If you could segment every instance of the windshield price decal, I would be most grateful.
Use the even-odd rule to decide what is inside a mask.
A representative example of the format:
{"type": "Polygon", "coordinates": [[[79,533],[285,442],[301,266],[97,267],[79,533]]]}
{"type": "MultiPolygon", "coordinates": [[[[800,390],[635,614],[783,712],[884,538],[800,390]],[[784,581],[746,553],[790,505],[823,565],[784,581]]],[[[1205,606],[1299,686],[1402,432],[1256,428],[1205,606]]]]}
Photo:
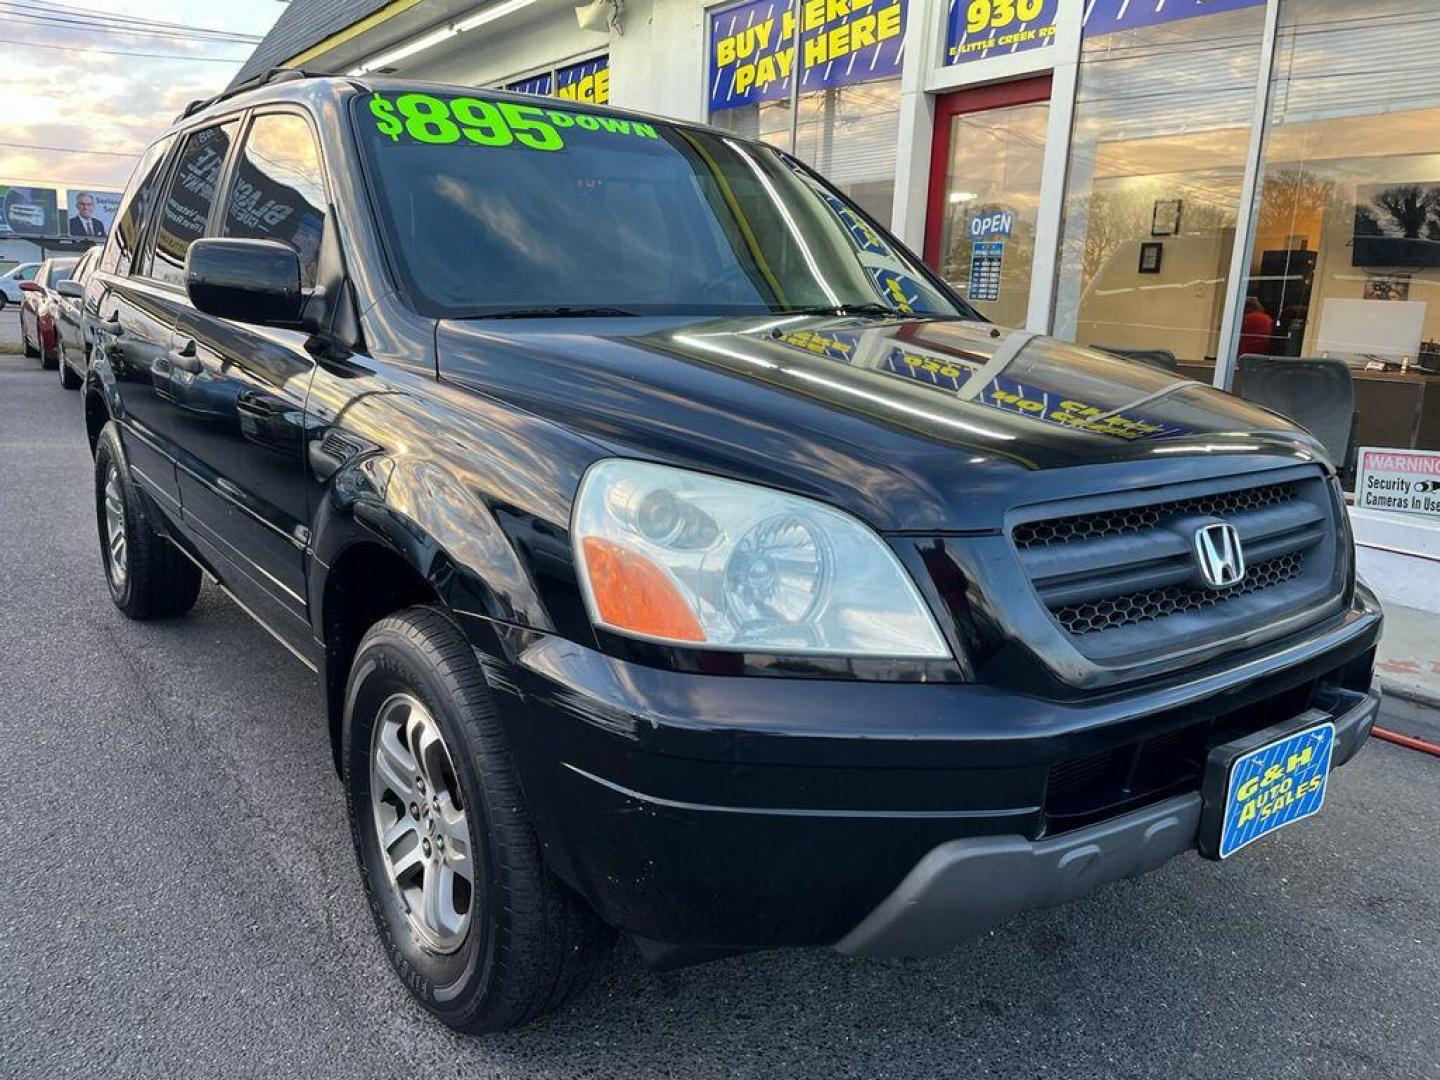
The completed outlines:
{"type": "Polygon", "coordinates": [[[422,93],[404,93],[393,100],[376,92],[368,103],[379,133],[397,143],[403,138],[409,141],[437,145],[463,143],[492,147],[517,146],[540,151],[557,151],[565,148],[563,129],[571,128],[651,139],[659,139],[653,125],[620,118],[546,109],[537,105],[489,101],[471,97],[445,99],[422,93]]]}

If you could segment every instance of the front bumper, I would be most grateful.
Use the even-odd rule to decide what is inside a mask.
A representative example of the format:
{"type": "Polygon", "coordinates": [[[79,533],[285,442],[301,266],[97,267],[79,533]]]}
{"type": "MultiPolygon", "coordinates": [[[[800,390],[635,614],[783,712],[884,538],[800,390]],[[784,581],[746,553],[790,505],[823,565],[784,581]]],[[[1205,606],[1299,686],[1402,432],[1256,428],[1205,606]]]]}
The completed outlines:
{"type": "MultiPolygon", "coordinates": [[[[1363,592],[1348,613],[1257,653],[1121,694],[1059,702],[976,685],[727,677],[667,671],[628,663],[557,637],[540,637],[521,649],[513,665],[486,664],[493,689],[516,699],[503,713],[547,862],[608,922],[651,943],[698,949],[731,950],[830,944],[855,953],[932,952],[1025,908],[1063,902],[1105,881],[1146,871],[1194,844],[1199,811],[1198,778],[1155,789],[1129,804],[1084,816],[1055,814],[1056,777],[1078,763],[1196,732],[1216,743],[1234,736],[1221,725],[1239,716],[1255,730],[1319,704],[1350,715],[1367,686],[1381,615],[1363,592]]],[[[1337,745],[1337,763],[1353,755],[1373,721],[1373,706],[1337,745]]]]}
{"type": "MultiPolygon", "coordinates": [[[[915,956],[940,952],[1023,911],[1059,905],[1076,899],[1104,884],[1140,875],[1195,847],[1202,806],[1200,794],[1186,794],[1122,817],[1049,840],[1031,842],[1019,836],[976,838],[948,842],[930,851],[892,892],[835,946],[844,953],[871,956],[915,956]]],[[[1336,716],[1335,768],[1355,755],[1372,732],[1380,702],[1379,691],[1348,695],[1346,710],[1336,716]]]]}

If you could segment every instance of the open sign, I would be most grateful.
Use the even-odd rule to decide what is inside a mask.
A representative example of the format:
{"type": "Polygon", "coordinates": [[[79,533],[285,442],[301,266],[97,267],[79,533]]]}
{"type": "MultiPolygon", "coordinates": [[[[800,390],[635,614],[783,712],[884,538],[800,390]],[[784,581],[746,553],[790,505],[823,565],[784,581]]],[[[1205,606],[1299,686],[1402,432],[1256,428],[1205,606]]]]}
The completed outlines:
{"type": "Polygon", "coordinates": [[[1014,214],[1009,211],[997,211],[992,213],[972,215],[969,222],[969,232],[972,239],[982,239],[994,237],[1008,237],[1011,233],[1014,223],[1014,214]]]}

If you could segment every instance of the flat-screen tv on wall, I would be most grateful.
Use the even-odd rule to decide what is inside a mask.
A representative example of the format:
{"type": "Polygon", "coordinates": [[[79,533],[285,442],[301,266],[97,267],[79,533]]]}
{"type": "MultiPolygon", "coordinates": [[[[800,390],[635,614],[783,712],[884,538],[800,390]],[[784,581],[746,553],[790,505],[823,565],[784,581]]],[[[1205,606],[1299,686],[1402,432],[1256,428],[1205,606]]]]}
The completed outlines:
{"type": "Polygon", "coordinates": [[[1440,267],[1440,181],[1363,185],[1357,186],[1352,261],[1355,267],[1440,267]]]}

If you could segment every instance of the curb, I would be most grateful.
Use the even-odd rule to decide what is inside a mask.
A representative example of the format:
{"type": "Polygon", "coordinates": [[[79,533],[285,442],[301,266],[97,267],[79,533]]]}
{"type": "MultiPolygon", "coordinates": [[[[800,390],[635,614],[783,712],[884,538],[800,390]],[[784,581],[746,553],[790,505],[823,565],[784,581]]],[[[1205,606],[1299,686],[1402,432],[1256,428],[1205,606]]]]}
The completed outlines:
{"type": "Polygon", "coordinates": [[[1440,745],[1440,694],[1412,684],[1398,684],[1382,677],[1378,682],[1384,696],[1378,725],[1402,734],[1440,745]]]}
{"type": "Polygon", "coordinates": [[[1377,680],[1380,688],[1386,698],[1396,698],[1417,705],[1430,708],[1440,709],[1440,691],[1434,690],[1408,683],[1397,681],[1380,675],[1377,680]]]}

